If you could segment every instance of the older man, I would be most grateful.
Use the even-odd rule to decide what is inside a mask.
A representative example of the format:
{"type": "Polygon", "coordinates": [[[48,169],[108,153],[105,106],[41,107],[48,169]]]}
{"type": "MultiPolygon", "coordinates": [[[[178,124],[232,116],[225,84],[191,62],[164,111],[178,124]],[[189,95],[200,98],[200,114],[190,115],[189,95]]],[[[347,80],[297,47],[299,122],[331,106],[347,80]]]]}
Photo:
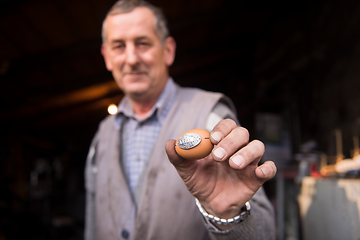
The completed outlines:
{"type": "Polygon", "coordinates": [[[120,0],[111,8],[103,23],[103,42],[101,50],[107,69],[111,71],[116,82],[125,95],[119,105],[119,110],[117,116],[110,116],[102,121],[91,145],[85,171],[87,195],[85,239],[187,239],[275,239],[275,228],[273,210],[261,187],[264,182],[272,178],[277,171],[273,162],[269,161],[258,167],[258,163],[264,152],[264,145],[259,141],[249,142],[249,135],[246,129],[238,126],[232,103],[224,95],[191,88],[182,88],[175,84],[167,71],[174,61],[176,46],[175,40],[169,35],[164,17],[159,9],[144,1],[138,0],[120,0]],[[182,158],[174,151],[175,139],[182,133],[193,128],[202,128],[211,131],[210,140],[215,146],[210,155],[205,158],[191,161],[182,158]]]}

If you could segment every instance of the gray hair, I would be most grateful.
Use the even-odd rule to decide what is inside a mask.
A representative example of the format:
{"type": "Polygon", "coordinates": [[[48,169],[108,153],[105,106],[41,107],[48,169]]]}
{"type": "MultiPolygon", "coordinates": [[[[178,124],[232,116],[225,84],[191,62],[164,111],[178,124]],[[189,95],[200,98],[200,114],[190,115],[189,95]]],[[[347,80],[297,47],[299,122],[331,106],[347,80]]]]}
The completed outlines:
{"type": "Polygon", "coordinates": [[[167,21],[161,9],[143,0],[118,0],[111,8],[107,14],[103,22],[102,27],[102,42],[106,44],[106,18],[111,15],[114,15],[122,13],[126,13],[130,12],[136,8],[139,7],[145,7],[149,9],[155,16],[155,23],[154,30],[156,34],[159,38],[162,44],[164,45],[166,39],[169,35],[169,31],[167,25],[167,21]]]}

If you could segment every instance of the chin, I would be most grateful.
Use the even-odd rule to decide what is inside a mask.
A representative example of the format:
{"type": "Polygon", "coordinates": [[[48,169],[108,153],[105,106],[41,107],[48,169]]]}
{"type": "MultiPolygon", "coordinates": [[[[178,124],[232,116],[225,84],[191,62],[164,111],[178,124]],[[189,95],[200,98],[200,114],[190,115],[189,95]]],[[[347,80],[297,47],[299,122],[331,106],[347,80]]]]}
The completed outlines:
{"type": "Polygon", "coordinates": [[[148,91],[148,85],[146,84],[131,84],[133,85],[128,87],[126,92],[131,95],[138,96],[140,96],[144,94],[148,91]]]}

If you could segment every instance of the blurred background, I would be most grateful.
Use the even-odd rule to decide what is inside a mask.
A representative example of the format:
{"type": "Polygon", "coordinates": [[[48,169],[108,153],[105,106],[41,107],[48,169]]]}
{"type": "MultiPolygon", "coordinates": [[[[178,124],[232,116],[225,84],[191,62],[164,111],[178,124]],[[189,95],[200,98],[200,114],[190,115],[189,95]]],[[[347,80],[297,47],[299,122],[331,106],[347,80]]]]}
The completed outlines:
{"type": "MultiPolygon", "coordinates": [[[[177,42],[177,53],[174,65],[170,69],[171,75],[178,84],[221,92],[229,96],[235,102],[240,123],[250,131],[252,139],[257,138],[265,142],[267,151],[263,159],[273,159],[279,168],[278,175],[264,186],[277,212],[278,239],[309,239],[303,220],[302,203],[298,201],[303,191],[303,179],[357,180],[358,172],[356,167],[345,172],[336,170],[335,165],[345,159],[353,159],[357,156],[360,116],[360,1],[297,1],[187,0],[151,0],[150,2],[162,8],[167,16],[171,33],[177,42]]],[[[84,186],[84,167],[89,145],[99,123],[107,114],[107,105],[120,102],[122,94],[106,69],[100,51],[101,40],[100,35],[102,20],[115,0],[0,0],[0,239],[83,239],[85,197],[84,186]]]]}

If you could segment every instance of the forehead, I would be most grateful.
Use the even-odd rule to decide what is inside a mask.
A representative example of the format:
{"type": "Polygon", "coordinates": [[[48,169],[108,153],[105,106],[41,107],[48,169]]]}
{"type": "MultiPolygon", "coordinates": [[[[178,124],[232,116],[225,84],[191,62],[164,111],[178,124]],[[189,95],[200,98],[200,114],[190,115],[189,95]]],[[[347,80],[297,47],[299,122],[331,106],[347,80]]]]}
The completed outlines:
{"type": "Polygon", "coordinates": [[[153,13],[149,9],[145,7],[139,7],[127,13],[122,13],[108,16],[106,20],[106,29],[107,39],[111,41],[113,39],[120,39],[129,37],[129,38],[142,36],[153,37],[157,37],[154,30],[155,22],[155,17],[153,13]]]}

